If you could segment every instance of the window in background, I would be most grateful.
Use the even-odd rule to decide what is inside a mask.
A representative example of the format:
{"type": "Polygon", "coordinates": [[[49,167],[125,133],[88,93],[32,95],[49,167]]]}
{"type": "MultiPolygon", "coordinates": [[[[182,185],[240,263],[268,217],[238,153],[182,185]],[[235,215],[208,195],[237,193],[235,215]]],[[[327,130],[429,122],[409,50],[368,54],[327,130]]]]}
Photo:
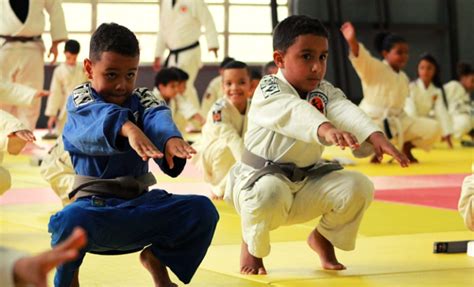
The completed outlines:
{"type": "MultiPolygon", "coordinates": [[[[205,0],[213,17],[219,36],[220,49],[218,60],[213,54],[208,52],[207,44],[204,35],[200,37],[202,57],[204,62],[217,63],[221,61],[227,52],[229,56],[251,63],[266,63],[272,56],[272,50],[271,35],[272,31],[271,20],[270,0],[205,0]],[[228,22],[228,29],[226,32],[226,17],[228,22]]],[[[80,61],[88,54],[90,36],[96,25],[106,22],[114,22],[126,26],[136,34],[140,42],[141,56],[141,63],[153,63],[156,40],[156,34],[159,28],[159,0],[142,0],[138,1],[126,0],[63,0],[63,8],[65,13],[66,23],[70,38],[78,40],[81,45],[80,61]]],[[[278,0],[278,15],[280,20],[288,17],[288,0],[278,0]]],[[[46,49],[49,49],[51,41],[49,34],[49,20],[47,19],[46,32],[44,36],[46,49]]],[[[59,54],[58,61],[64,61],[63,51],[64,43],[59,48],[59,54]]],[[[47,64],[50,60],[45,52],[45,60],[47,64]]]]}

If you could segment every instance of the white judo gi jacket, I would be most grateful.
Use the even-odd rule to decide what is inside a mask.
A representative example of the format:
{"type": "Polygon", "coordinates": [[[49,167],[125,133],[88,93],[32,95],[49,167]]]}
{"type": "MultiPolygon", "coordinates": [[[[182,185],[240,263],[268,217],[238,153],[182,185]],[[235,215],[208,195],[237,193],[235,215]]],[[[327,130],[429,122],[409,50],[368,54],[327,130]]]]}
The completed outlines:
{"type": "Polygon", "coordinates": [[[201,114],[206,116],[211,108],[215,102],[223,97],[223,95],[222,76],[217,76],[211,80],[203,96],[201,104],[201,114]]]}
{"type": "MultiPolygon", "coordinates": [[[[307,178],[298,182],[292,182],[283,175],[264,175],[249,189],[241,190],[247,181],[257,170],[239,161],[230,170],[226,187],[224,199],[233,205],[241,216],[243,240],[248,244],[249,252],[256,257],[265,257],[270,252],[269,231],[283,225],[307,221],[323,215],[318,230],[337,247],[347,250],[353,249],[358,228],[363,212],[372,199],[373,186],[366,176],[359,173],[347,171],[334,171],[320,178],[307,178]]],[[[354,153],[359,156],[369,156],[373,151],[372,146],[365,141],[371,134],[380,130],[366,114],[348,100],[341,90],[324,81],[303,100],[279,71],[276,75],[267,75],[261,81],[254,94],[248,117],[248,129],[244,137],[245,148],[254,154],[276,163],[293,163],[300,168],[316,164],[321,158],[326,142],[318,137],[317,132],[320,125],[325,122],[330,122],[338,128],[350,132],[356,136],[362,147],[354,153]]]]}
{"type": "Polygon", "coordinates": [[[444,85],[444,89],[446,93],[448,102],[448,111],[451,117],[452,121],[452,126],[455,138],[461,138],[465,134],[469,132],[474,124],[474,119],[472,114],[471,116],[471,103],[469,94],[465,89],[460,82],[454,80],[449,82],[444,85]]]}

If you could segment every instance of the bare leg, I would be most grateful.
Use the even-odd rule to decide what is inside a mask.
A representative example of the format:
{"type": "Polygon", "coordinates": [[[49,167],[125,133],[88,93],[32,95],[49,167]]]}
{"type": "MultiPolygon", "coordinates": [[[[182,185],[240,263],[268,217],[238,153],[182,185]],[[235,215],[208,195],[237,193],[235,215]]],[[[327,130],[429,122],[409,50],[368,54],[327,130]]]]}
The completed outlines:
{"type": "Polygon", "coordinates": [[[77,287],[81,286],[79,284],[79,268],[74,274],[73,281],[72,281],[70,286],[73,287],[77,287]]]}
{"type": "Polygon", "coordinates": [[[140,260],[144,267],[149,271],[153,278],[154,284],[155,282],[155,287],[177,287],[177,285],[170,280],[166,266],[161,263],[153,254],[150,247],[146,247],[140,254],[140,260]]]}
{"type": "Polygon", "coordinates": [[[410,142],[405,142],[403,146],[402,152],[405,154],[410,161],[410,163],[418,163],[418,161],[413,155],[411,151],[415,146],[410,142]]]}
{"type": "Polygon", "coordinates": [[[331,242],[321,235],[317,229],[315,228],[309,236],[307,242],[310,247],[319,255],[321,263],[323,268],[329,270],[343,270],[347,268],[338,261],[335,254],[334,247],[331,242]]]}
{"type": "Polygon", "coordinates": [[[242,242],[241,247],[240,270],[241,274],[252,275],[263,275],[267,274],[266,270],[263,264],[263,260],[264,259],[255,257],[249,253],[248,249],[248,245],[243,241],[242,242]]]}

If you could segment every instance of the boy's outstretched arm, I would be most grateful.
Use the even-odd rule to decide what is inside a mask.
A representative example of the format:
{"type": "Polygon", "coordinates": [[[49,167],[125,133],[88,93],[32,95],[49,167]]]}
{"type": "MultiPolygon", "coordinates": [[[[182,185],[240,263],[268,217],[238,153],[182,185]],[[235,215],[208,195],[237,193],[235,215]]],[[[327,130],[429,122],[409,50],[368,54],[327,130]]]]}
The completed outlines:
{"type": "Polygon", "coordinates": [[[32,284],[39,287],[47,287],[47,274],[55,267],[64,263],[75,259],[78,255],[80,249],[86,245],[87,239],[85,231],[81,228],[77,227],[69,237],[69,238],[49,251],[47,251],[35,256],[22,258],[16,261],[13,268],[13,276],[15,285],[22,286],[28,284],[32,284]]]}
{"type": "Polygon", "coordinates": [[[349,46],[352,52],[355,57],[358,57],[359,51],[359,46],[358,41],[356,37],[356,34],[354,26],[349,22],[345,22],[341,27],[341,31],[349,46]]]}
{"type": "Polygon", "coordinates": [[[334,144],[339,147],[343,150],[345,147],[349,147],[354,150],[360,146],[356,137],[352,134],[348,132],[340,130],[335,127],[329,122],[323,122],[319,127],[317,132],[319,137],[323,139],[330,144],[334,144]]]}
{"type": "Polygon", "coordinates": [[[165,158],[167,162],[170,169],[174,169],[174,162],[173,157],[177,156],[176,157],[185,159],[189,159],[193,156],[191,155],[196,153],[195,149],[192,147],[185,141],[181,138],[175,137],[174,138],[170,138],[166,143],[165,148],[165,158]]]}
{"type": "Polygon", "coordinates": [[[120,131],[120,135],[127,137],[131,147],[133,148],[142,159],[144,162],[151,158],[162,158],[163,154],[158,149],[142,131],[142,130],[135,125],[135,124],[130,121],[126,121],[123,125],[120,131]]]}
{"type": "Polygon", "coordinates": [[[372,144],[374,148],[375,154],[380,162],[383,158],[383,154],[387,154],[392,156],[396,160],[399,162],[400,166],[404,167],[408,167],[410,161],[409,161],[407,157],[403,154],[395,147],[391,144],[382,132],[373,132],[366,141],[372,144]]]}

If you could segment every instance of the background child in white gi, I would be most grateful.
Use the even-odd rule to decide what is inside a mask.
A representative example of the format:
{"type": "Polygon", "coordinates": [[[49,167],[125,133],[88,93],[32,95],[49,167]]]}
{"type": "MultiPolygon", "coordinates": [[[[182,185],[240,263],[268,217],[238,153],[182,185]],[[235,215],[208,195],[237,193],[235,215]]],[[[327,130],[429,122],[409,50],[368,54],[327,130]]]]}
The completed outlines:
{"type": "Polygon", "coordinates": [[[78,227],[73,232],[65,241],[49,251],[43,252],[35,256],[27,256],[23,253],[15,250],[0,247],[0,255],[2,259],[0,262],[0,285],[3,287],[28,286],[47,287],[47,276],[50,271],[57,266],[74,259],[79,255],[78,250],[82,248],[87,242],[87,236],[83,229],[78,227]]]}
{"type": "Polygon", "coordinates": [[[173,120],[178,128],[181,132],[185,131],[188,120],[196,119],[197,121],[202,122],[203,120],[202,116],[200,116],[199,111],[183,96],[179,94],[180,88],[180,82],[184,75],[178,72],[177,68],[163,68],[155,75],[155,87],[153,91],[154,95],[160,100],[164,100],[171,111],[173,120]]]}
{"type": "Polygon", "coordinates": [[[417,72],[418,78],[409,84],[410,94],[405,103],[405,110],[408,115],[414,117],[427,117],[425,118],[435,117],[438,122],[441,129],[442,129],[443,141],[446,141],[449,147],[453,147],[451,139],[452,129],[451,119],[448,113],[447,108],[448,103],[446,97],[440,78],[440,67],[436,60],[432,55],[425,53],[420,56],[417,67],[417,72]]]}
{"type": "Polygon", "coordinates": [[[244,146],[243,143],[243,137],[247,128],[247,114],[250,104],[249,99],[251,95],[250,73],[248,67],[245,63],[237,61],[233,61],[224,66],[222,76],[223,87],[225,96],[214,104],[211,110],[208,114],[207,121],[203,128],[201,140],[194,145],[198,152],[195,158],[199,166],[204,171],[204,180],[211,185],[211,197],[214,199],[222,199],[224,194],[226,179],[229,170],[236,161],[240,160],[244,146]]]}
{"type": "Polygon", "coordinates": [[[50,86],[51,94],[48,99],[45,111],[45,115],[49,117],[47,125],[50,133],[55,125],[57,132],[60,135],[66,121],[66,100],[68,96],[76,86],[88,80],[87,79],[82,63],[77,64],[77,58],[80,51],[80,44],[75,40],[69,40],[65,43],[64,52],[66,60],[65,62],[58,65],[54,70],[50,86]]]}
{"type": "Polygon", "coordinates": [[[464,220],[466,227],[474,232],[474,174],[470,174],[472,175],[466,177],[463,182],[462,187],[461,195],[458,204],[458,209],[460,213],[464,220]]]}
{"type": "MultiPolygon", "coordinates": [[[[469,93],[474,92],[474,71],[470,65],[466,63],[460,63],[457,68],[458,80],[453,80],[444,85],[448,101],[448,110],[452,120],[454,135],[455,138],[459,139],[464,135],[471,131],[473,123],[473,117],[471,114],[471,101],[469,93]]],[[[474,138],[474,133],[471,133],[471,137],[474,138]]]]}
{"type": "MultiPolygon", "coordinates": [[[[404,112],[405,101],[409,93],[409,79],[403,71],[408,59],[408,45],[405,39],[398,35],[382,32],[377,35],[375,41],[376,50],[383,56],[384,60],[382,61],[371,56],[362,43],[358,43],[355,30],[351,23],[347,22],[342,25],[341,30],[350,48],[349,58],[362,82],[363,98],[359,107],[381,127],[383,127],[388,139],[398,139],[397,144],[412,163],[418,162],[411,152],[414,146],[428,151],[441,136],[441,131],[437,122],[426,118],[412,118],[404,112]]],[[[377,157],[373,157],[371,163],[379,163],[377,157]]]]}
{"type": "Polygon", "coordinates": [[[305,222],[322,215],[320,223],[308,236],[308,244],[320,257],[323,268],[338,270],[346,268],[336,259],[334,246],[346,250],[354,249],[357,231],[365,210],[372,201],[373,185],[367,177],[357,172],[328,169],[334,167],[319,162],[325,145],[335,144],[342,148],[349,147],[360,155],[369,155],[374,151],[379,158],[384,153],[392,155],[405,167],[408,161],[385,137],[376,125],[356,106],[346,99],[343,92],[324,80],[328,53],[328,32],[318,20],[303,16],[291,16],[280,22],[273,32],[274,60],[280,70],[276,75],[268,75],[263,78],[253,96],[248,117],[248,129],[244,138],[245,149],[241,161],[232,167],[229,173],[224,200],[231,202],[240,214],[243,239],[241,253],[241,274],[267,274],[262,259],[270,253],[270,231],[280,226],[305,222]],[[283,172],[262,172],[270,169],[279,169],[283,172]],[[262,164],[257,167],[257,160],[262,164]]]}
{"type": "Polygon", "coordinates": [[[223,61],[220,63],[218,73],[219,71],[219,75],[214,78],[210,81],[202,99],[201,106],[201,114],[206,116],[214,103],[219,99],[223,97],[222,75],[223,71],[223,67],[227,64],[235,60],[234,58],[230,57],[225,57],[223,61]]]}

